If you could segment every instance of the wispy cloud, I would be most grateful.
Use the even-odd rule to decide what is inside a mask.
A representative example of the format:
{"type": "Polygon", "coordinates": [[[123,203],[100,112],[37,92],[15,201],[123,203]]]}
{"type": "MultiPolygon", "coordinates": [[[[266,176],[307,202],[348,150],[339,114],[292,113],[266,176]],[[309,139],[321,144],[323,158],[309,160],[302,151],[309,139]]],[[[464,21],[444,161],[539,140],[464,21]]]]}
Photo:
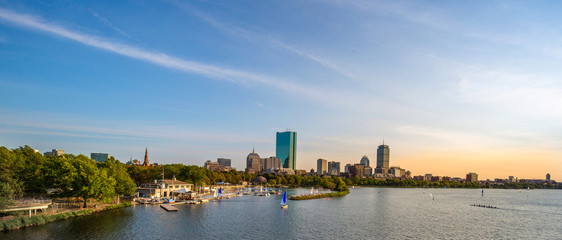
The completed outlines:
{"type": "Polygon", "coordinates": [[[110,21],[106,18],[102,16],[101,16],[95,11],[91,9],[89,9],[89,10],[93,16],[105,25],[109,27],[115,31],[125,36],[127,36],[127,34],[119,28],[117,27],[110,21]]]}
{"type": "Polygon", "coordinates": [[[298,48],[284,43],[276,40],[273,40],[273,44],[274,43],[283,48],[302,57],[306,58],[315,62],[340,74],[350,79],[357,79],[357,77],[353,74],[344,70],[339,66],[330,60],[327,59],[304,50],[298,49],[298,48]]]}
{"type": "Polygon", "coordinates": [[[344,70],[337,64],[325,57],[310,52],[298,47],[293,46],[273,37],[269,34],[259,33],[231,24],[227,24],[216,19],[202,12],[197,10],[187,3],[181,3],[173,1],[171,3],[179,7],[209,24],[223,34],[244,39],[250,41],[265,43],[268,45],[275,47],[279,47],[292,53],[321,65],[322,66],[332,70],[350,79],[356,79],[357,77],[353,74],[344,70]]]}
{"type": "Polygon", "coordinates": [[[90,122],[85,119],[76,118],[69,116],[56,115],[52,116],[41,113],[44,117],[41,122],[36,122],[23,119],[32,114],[28,112],[19,112],[13,113],[0,111],[4,117],[0,122],[0,132],[5,133],[13,133],[39,135],[76,137],[84,138],[117,139],[150,141],[159,140],[164,140],[168,141],[171,139],[177,142],[188,142],[197,139],[197,141],[211,141],[216,143],[223,142],[229,143],[250,142],[269,142],[269,140],[263,139],[257,139],[246,135],[232,134],[221,132],[219,133],[211,131],[200,131],[186,128],[182,126],[159,123],[137,123],[128,121],[124,122],[119,121],[104,125],[97,122],[90,122]],[[84,124],[76,124],[76,122],[82,123],[84,124]]]}
{"type": "Polygon", "coordinates": [[[6,22],[56,35],[62,37],[93,47],[101,49],[132,58],[165,67],[179,70],[184,72],[198,74],[206,77],[235,82],[241,84],[257,83],[284,90],[293,93],[304,95],[308,97],[321,100],[327,98],[323,92],[298,84],[273,78],[265,75],[207,64],[183,59],[171,56],[160,52],[147,50],[124,44],[112,41],[99,37],[85,34],[70,30],[63,27],[45,21],[37,17],[13,12],[0,7],[0,19],[6,22]]]}

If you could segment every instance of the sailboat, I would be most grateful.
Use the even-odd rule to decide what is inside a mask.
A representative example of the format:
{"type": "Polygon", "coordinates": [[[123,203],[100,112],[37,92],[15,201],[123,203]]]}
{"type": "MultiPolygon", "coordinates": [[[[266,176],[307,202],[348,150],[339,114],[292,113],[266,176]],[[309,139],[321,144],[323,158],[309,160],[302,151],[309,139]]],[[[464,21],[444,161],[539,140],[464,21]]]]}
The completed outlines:
{"type": "Polygon", "coordinates": [[[287,198],[286,200],[287,195],[285,190],[283,197],[281,201],[281,208],[288,208],[288,205],[286,203],[287,198]]]}
{"type": "Polygon", "coordinates": [[[433,201],[434,199],[434,197],[432,193],[430,193],[430,196],[433,201]]]}
{"type": "Polygon", "coordinates": [[[217,198],[218,196],[218,192],[215,188],[215,191],[213,195],[213,198],[217,198]]]}

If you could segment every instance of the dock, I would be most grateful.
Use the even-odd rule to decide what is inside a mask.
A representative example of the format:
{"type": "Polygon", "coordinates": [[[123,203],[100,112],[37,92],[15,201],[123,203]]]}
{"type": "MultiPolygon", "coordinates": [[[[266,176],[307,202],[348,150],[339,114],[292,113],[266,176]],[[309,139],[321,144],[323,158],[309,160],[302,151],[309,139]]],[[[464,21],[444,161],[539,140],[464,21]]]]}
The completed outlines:
{"type": "Polygon", "coordinates": [[[169,212],[172,211],[178,211],[178,208],[175,207],[169,204],[162,204],[159,206],[169,212]]]}

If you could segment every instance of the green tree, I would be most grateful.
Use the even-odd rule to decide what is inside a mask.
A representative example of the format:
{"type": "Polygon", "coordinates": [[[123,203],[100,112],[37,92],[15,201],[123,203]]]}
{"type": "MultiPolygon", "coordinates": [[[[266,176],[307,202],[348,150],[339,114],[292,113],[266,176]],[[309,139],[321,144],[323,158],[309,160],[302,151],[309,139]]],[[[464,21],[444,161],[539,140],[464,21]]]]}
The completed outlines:
{"type": "Polygon", "coordinates": [[[43,170],[44,186],[48,189],[55,190],[54,195],[62,197],[72,197],[73,184],[75,180],[77,172],[75,167],[72,163],[71,160],[63,156],[56,156],[47,158],[43,170]]]}
{"type": "Polygon", "coordinates": [[[45,157],[41,154],[35,151],[34,149],[27,145],[12,150],[15,155],[16,159],[19,163],[17,167],[17,172],[16,174],[18,181],[22,183],[25,195],[35,196],[38,195],[45,195],[45,190],[42,172],[43,166],[45,161],[45,157]]]}
{"type": "Polygon", "coordinates": [[[0,210],[8,207],[13,205],[13,198],[17,196],[23,196],[23,188],[21,182],[17,178],[17,172],[22,166],[13,152],[4,147],[0,147],[0,210]]]}
{"type": "Polygon", "coordinates": [[[135,183],[131,178],[127,172],[127,170],[123,164],[122,164],[112,156],[104,162],[100,163],[100,167],[107,171],[107,175],[115,180],[115,192],[118,196],[121,195],[133,195],[136,189],[135,183]]]}
{"type": "Polygon", "coordinates": [[[71,161],[76,170],[76,174],[73,182],[72,183],[72,192],[74,196],[82,197],[84,201],[84,207],[87,207],[87,201],[90,199],[107,200],[112,199],[115,195],[115,189],[116,181],[112,178],[109,177],[105,169],[98,169],[94,161],[83,155],[78,155],[71,161]]]}

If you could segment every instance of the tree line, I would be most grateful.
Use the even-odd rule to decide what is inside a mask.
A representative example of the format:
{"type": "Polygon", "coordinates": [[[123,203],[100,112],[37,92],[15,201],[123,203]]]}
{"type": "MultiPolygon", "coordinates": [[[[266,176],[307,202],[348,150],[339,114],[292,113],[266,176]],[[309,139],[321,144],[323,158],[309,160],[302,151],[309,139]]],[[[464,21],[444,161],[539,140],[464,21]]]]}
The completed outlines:
{"type": "Polygon", "coordinates": [[[133,195],[136,189],[136,185],[128,174],[124,164],[112,157],[103,162],[97,162],[83,155],[66,154],[62,156],[44,156],[27,145],[25,146],[10,150],[5,147],[0,147],[0,210],[13,204],[13,198],[30,197],[75,197],[84,199],[84,208],[89,199],[109,201],[120,195],[133,195]]]}

